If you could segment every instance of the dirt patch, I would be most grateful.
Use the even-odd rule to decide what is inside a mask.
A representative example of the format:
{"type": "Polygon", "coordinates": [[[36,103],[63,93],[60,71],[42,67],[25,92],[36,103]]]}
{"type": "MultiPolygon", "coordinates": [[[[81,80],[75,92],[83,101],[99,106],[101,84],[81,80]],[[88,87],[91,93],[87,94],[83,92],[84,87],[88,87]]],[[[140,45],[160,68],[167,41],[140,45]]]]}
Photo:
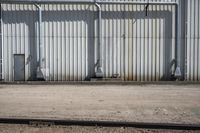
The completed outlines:
{"type": "Polygon", "coordinates": [[[50,118],[62,119],[85,120],[110,120],[123,121],[169,123],[191,123],[200,124],[200,86],[196,85],[183,86],[167,85],[147,85],[143,86],[135,85],[129,85],[125,86],[117,85],[106,85],[94,86],[85,85],[81,86],[71,85],[53,85],[55,86],[47,85],[3,85],[4,89],[0,89],[0,117],[34,118],[50,118]]]}

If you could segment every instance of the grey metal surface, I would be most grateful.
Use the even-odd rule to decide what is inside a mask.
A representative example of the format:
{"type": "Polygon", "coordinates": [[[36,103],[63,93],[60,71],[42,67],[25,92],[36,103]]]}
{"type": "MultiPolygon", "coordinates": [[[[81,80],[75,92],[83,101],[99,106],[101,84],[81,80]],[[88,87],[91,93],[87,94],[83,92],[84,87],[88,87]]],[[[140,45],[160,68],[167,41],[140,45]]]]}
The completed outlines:
{"type": "Polygon", "coordinates": [[[38,38],[39,42],[37,44],[37,71],[36,75],[37,79],[44,79],[41,69],[41,60],[42,62],[41,54],[41,50],[43,50],[42,47],[42,9],[40,5],[36,4],[34,5],[37,7],[38,11],[38,38]]]}
{"type": "Polygon", "coordinates": [[[37,11],[35,6],[33,5],[20,5],[22,6],[16,5],[4,5],[3,3],[2,8],[2,14],[3,22],[2,26],[3,32],[3,48],[4,54],[3,52],[4,62],[4,80],[7,81],[13,81],[14,79],[14,61],[13,54],[25,54],[25,80],[34,79],[35,76],[37,63],[36,46],[38,40],[36,39],[38,34],[37,33],[37,25],[38,27],[37,18],[37,11]]]}
{"type": "Polygon", "coordinates": [[[126,80],[143,81],[147,81],[164,80],[168,78],[173,71],[173,66],[170,65],[175,57],[175,7],[173,6],[149,6],[148,16],[146,16],[144,10],[144,6],[138,5],[127,5],[120,8],[104,6],[104,11],[109,11],[113,10],[115,11],[109,14],[103,14],[108,18],[103,20],[104,50],[104,63],[105,77],[110,77],[114,74],[118,74],[126,80]],[[115,14],[116,11],[120,14],[115,14]]]}
{"type": "Polygon", "coordinates": [[[2,52],[3,50],[1,49],[3,49],[2,45],[3,47],[2,43],[3,45],[2,38],[2,17],[1,4],[0,5],[0,80],[4,79],[3,78],[3,59],[2,54],[3,56],[2,52]]]}
{"type": "Polygon", "coordinates": [[[72,4],[78,4],[76,3],[85,4],[92,4],[96,3],[103,4],[148,4],[146,3],[160,5],[164,4],[173,5],[178,3],[178,0],[0,0],[1,3],[14,4],[12,3],[17,4],[15,3],[22,4],[67,4],[65,3],[72,4]]]}
{"type": "MultiPolygon", "coordinates": [[[[103,63],[104,77],[109,78],[118,73],[120,77],[126,80],[141,81],[151,81],[168,79],[173,70],[173,66],[170,65],[175,57],[175,53],[174,49],[175,45],[175,6],[163,5],[157,6],[153,5],[149,7],[148,17],[145,15],[144,6],[140,5],[102,5],[102,25],[103,63]]],[[[98,38],[97,21],[97,10],[94,5],[43,5],[43,21],[42,25],[43,29],[42,42],[41,64],[42,70],[46,80],[55,81],[73,81],[84,80],[91,77],[94,77],[95,65],[97,62],[97,42],[98,38]]],[[[8,73],[5,77],[5,81],[12,81],[12,53],[25,54],[26,64],[26,80],[34,75],[36,57],[35,50],[36,50],[35,46],[39,40],[37,38],[38,34],[37,11],[35,5],[10,5],[4,4],[3,9],[4,24],[3,25],[4,30],[5,62],[5,69],[8,73]]]]}
{"type": "Polygon", "coordinates": [[[99,28],[97,28],[98,32],[98,36],[97,34],[98,38],[98,45],[97,50],[98,56],[96,67],[97,65],[97,69],[95,73],[95,76],[99,78],[103,78],[103,74],[102,63],[102,55],[103,57],[102,52],[102,12],[101,5],[100,5],[97,3],[95,3],[96,6],[98,10],[98,23],[97,27],[99,28]]]}
{"type": "Polygon", "coordinates": [[[25,81],[25,56],[22,54],[15,54],[14,57],[14,81],[25,81]]]}
{"type": "Polygon", "coordinates": [[[186,63],[187,67],[187,73],[186,71],[187,76],[187,80],[192,81],[200,81],[200,8],[199,10],[200,5],[200,1],[198,0],[187,0],[187,31],[186,35],[187,43],[186,45],[187,49],[186,53],[187,53],[186,57],[187,61],[186,63]]]}
{"type": "MultiPolygon", "coordinates": [[[[176,49],[175,5],[149,5],[148,14],[146,17],[145,9],[145,5],[118,5],[110,4],[102,4],[102,65],[104,72],[104,77],[109,78],[117,74],[121,79],[136,81],[147,81],[168,80],[175,69],[174,60],[176,56],[175,49],[176,49]]],[[[92,4],[67,4],[46,4],[42,5],[43,11],[42,34],[41,57],[41,67],[46,80],[51,81],[81,81],[89,78],[94,77],[98,56],[98,15],[97,8],[92,4]]],[[[13,81],[13,54],[25,54],[25,80],[34,79],[37,64],[36,45],[39,41],[38,37],[39,33],[38,28],[38,11],[34,5],[2,4],[3,22],[2,26],[3,34],[2,42],[3,46],[4,67],[5,81],[13,81]]],[[[199,27],[199,0],[190,0],[181,0],[181,24],[179,24],[181,28],[181,35],[179,35],[180,40],[181,50],[179,54],[181,58],[180,65],[183,70],[183,75],[185,74],[187,79],[191,81],[200,81],[200,70],[199,27]]],[[[174,0],[163,0],[158,1],[154,0],[153,2],[178,2],[174,0]]],[[[142,0],[137,0],[140,2],[147,2],[142,0]]]]}

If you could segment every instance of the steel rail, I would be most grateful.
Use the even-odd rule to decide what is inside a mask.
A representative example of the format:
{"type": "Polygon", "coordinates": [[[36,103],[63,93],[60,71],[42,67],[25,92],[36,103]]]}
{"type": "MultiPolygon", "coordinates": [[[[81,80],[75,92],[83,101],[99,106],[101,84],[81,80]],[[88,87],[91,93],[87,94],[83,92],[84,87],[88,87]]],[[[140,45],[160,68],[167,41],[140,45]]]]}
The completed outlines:
{"type": "Polygon", "coordinates": [[[180,130],[200,130],[200,124],[185,124],[167,123],[150,123],[134,122],[116,121],[93,121],[75,120],[68,120],[50,119],[26,119],[8,118],[0,118],[0,123],[3,124],[28,124],[33,125],[31,124],[40,125],[56,125],[75,126],[91,126],[116,127],[130,127],[148,129],[163,129],[180,130]]]}

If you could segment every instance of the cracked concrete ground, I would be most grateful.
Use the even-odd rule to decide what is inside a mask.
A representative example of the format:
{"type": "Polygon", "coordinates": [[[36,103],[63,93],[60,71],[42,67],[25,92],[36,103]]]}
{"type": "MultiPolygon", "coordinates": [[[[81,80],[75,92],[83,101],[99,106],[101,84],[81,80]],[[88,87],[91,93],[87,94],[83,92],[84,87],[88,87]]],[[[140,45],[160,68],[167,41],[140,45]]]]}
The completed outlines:
{"type": "Polygon", "coordinates": [[[173,123],[200,124],[200,85],[136,85],[0,85],[0,117],[31,118],[65,119],[82,120],[112,120],[121,121],[144,122],[173,123]]]}

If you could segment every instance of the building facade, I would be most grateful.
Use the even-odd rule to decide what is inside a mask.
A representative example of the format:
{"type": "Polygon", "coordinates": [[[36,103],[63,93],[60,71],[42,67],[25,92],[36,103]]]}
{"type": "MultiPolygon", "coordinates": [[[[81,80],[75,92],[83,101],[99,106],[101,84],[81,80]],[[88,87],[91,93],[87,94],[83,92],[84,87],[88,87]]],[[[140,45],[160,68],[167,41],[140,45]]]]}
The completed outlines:
{"type": "Polygon", "coordinates": [[[127,81],[147,81],[174,80],[177,64],[180,64],[181,79],[191,81],[200,81],[200,9],[200,0],[148,0],[155,4],[139,4],[139,2],[147,2],[146,0],[139,0],[138,4],[109,4],[100,2],[101,10],[101,21],[99,21],[99,10],[95,4],[69,3],[16,3],[18,2],[8,3],[0,0],[1,4],[1,66],[0,68],[2,81],[18,81],[37,80],[39,75],[47,81],[80,81],[89,80],[95,77],[100,60],[104,78],[120,78],[127,81]],[[43,17],[39,17],[39,8],[43,17]],[[101,47],[99,47],[99,38],[101,38],[101,47]],[[169,3],[178,3],[178,10],[176,4],[169,3]],[[179,47],[177,44],[179,39],[179,47]]]}

